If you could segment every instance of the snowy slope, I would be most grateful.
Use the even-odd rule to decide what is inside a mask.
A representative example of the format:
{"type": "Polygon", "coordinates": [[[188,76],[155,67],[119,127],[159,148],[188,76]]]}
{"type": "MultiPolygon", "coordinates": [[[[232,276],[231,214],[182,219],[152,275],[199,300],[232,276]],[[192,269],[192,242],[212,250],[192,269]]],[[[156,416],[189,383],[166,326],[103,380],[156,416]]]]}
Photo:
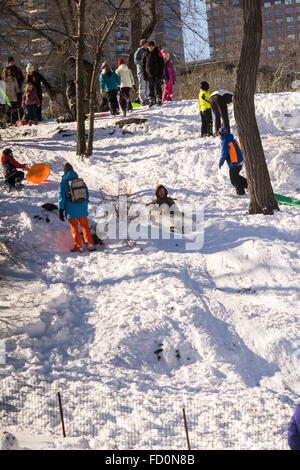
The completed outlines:
{"type": "MultiPolygon", "coordinates": [[[[185,101],[133,112],[149,120],[141,126],[130,125],[125,134],[114,124],[116,119],[104,118],[96,120],[94,155],[86,162],[75,158],[75,124],[60,124],[50,121],[33,128],[2,131],[3,147],[13,147],[15,157],[22,162],[47,162],[52,169],[48,181],[38,186],[27,183],[23,191],[9,195],[1,194],[1,238],[5,243],[1,257],[0,300],[0,339],[5,339],[6,365],[0,365],[0,400],[1,429],[16,433],[21,448],[186,449],[181,408],[186,407],[192,448],[286,448],[286,428],[300,392],[299,371],[299,271],[299,242],[300,212],[295,208],[283,206],[275,216],[247,215],[249,197],[236,198],[229,181],[227,168],[218,169],[220,143],[218,139],[200,137],[200,118],[196,101],[185,101]],[[71,163],[90,188],[89,222],[97,222],[96,210],[103,201],[115,201],[118,194],[130,194],[133,202],[149,203],[157,183],[165,183],[180,208],[187,202],[204,207],[205,220],[204,245],[200,251],[186,250],[186,240],[108,240],[95,253],[69,254],[72,242],[68,224],[60,222],[55,214],[46,213],[40,207],[43,202],[57,202],[57,190],[66,160],[71,163]],[[62,393],[68,439],[62,440],[56,397],[58,391],[62,393]],[[61,128],[69,130],[67,137],[60,132],[61,128]]],[[[300,93],[256,96],[257,117],[274,191],[300,199],[300,93]]]]}

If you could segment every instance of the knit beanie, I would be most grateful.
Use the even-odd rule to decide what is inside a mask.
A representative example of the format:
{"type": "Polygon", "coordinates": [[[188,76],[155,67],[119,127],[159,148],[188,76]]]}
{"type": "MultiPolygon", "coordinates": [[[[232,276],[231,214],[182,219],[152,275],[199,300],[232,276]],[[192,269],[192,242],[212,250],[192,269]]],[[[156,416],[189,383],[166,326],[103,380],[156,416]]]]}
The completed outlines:
{"type": "Polygon", "coordinates": [[[34,68],[32,64],[30,63],[29,62],[26,68],[26,71],[27,73],[35,71],[34,70],[34,68]]]}
{"type": "Polygon", "coordinates": [[[124,60],[121,58],[120,58],[118,62],[118,66],[123,65],[121,64],[125,64],[124,60]]]}

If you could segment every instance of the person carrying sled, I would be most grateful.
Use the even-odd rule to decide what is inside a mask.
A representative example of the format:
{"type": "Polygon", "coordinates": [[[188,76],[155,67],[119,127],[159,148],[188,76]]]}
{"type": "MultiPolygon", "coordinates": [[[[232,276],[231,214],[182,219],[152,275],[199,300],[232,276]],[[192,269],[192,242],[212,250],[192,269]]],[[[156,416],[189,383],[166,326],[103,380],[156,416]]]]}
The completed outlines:
{"type": "Polygon", "coordinates": [[[210,101],[209,83],[203,80],[200,85],[199,100],[199,107],[201,118],[202,123],[201,128],[201,137],[209,136],[213,136],[212,125],[212,115],[210,101]]]}
{"type": "Polygon", "coordinates": [[[22,164],[18,162],[18,161],[14,159],[12,150],[8,148],[4,149],[1,157],[1,161],[5,178],[5,186],[9,192],[15,187],[17,182],[19,187],[23,185],[21,183],[24,178],[24,172],[20,171],[17,171],[17,169],[26,169],[28,166],[28,164],[22,164]]]}
{"type": "Polygon", "coordinates": [[[141,64],[143,73],[143,78],[149,82],[149,105],[150,107],[156,104],[161,105],[162,103],[162,86],[164,66],[164,59],[161,53],[153,41],[148,41],[148,48],[143,55],[141,64]]]}
{"type": "Polygon", "coordinates": [[[64,167],[64,174],[58,190],[58,197],[59,219],[64,222],[66,217],[70,224],[71,231],[74,242],[74,246],[71,252],[83,252],[81,237],[78,230],[78,224],[80,224],[88,251],[94,251],[95,247],[88,223],[88,209],[89,195],[88,190],[83,180],[78,178],[78,174],[73,169],[72,164],[66,163],[64,167]]]}
{"type": "Polygon", "coordinates": [[[247,179],[239,174],[242,168],[243,162],[243,156],[238,141],[234,139],[233,135],[227,132],[227,130],[223,128],[220,128],[217,134],[220,138],[222,142],[222,148],[221,157],[219,163],[219,168],[220,170],[226,159],[229,169],[229,173],[231,184],[235,187],[237,195],[245,195],[245,191],[248,187],[247,179]]]}
{"type": "Polygon", "coordinates": [[[102,71],[100,75],[100,86],[101,92],[106,94],[108,102],[110,112],[112,116],[118,114],[119,108],[117,97],[119,85],[120,85],[120,79],[118,75],[110,68],[108,63],[104,62],[101,67],[102,71]]]}
{"type": "Polygon", "coordinates": [[[232,103],[233,95],[230,91],[224,90],[217,90],[211,94],[210,98],[210,102],[211,108],[215,118],[214,121],[215,134],[217,134],[219,128],[225,128],[229,134],[230,132],[230,125],[227,106],[232,103]]]}
{"type": "Polygon", "coordinates": [[[116,73],[120,80],[120,105],[123,115],[126,116],[128,110],[132,110],[132,106],[130,100],[130,94],[131,88],[135,87],[133,75],[131,69],[127,66],[121,57],[118,62],[118,67],[116,73]]]}

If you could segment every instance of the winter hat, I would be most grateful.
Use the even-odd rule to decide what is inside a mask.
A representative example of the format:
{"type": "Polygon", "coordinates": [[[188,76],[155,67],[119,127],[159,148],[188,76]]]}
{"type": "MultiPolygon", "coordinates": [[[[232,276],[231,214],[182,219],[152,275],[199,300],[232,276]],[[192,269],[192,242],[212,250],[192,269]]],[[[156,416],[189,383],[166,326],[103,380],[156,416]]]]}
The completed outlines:
{"type": "Polygon", "coordinates": [[[163,56],[163,58],[166,58],[168,54],[169,55],[170,55],[169,52],[163,49],[162,48],[161,53],[163,56]]]}
{"type": "Polygon", "coordinates": [[[203,91],[207,91],[209,90],[209,86],[208,82],[204,81],[202,81],[200,85],[201,89],[205,90],[203,91]]]}
{"type": "Polygon", "coordinates": [[[106,61],[102,63],[101,68],[102,69],[106,68],[104,67],[109,67],[109,65],[107,61],[106,61]]]}
{"type": "Polygon", "coordinates": [[[140,41],[140,45],[141,47],[148,42],[147,41],[146,39],[141,39],[140,41]]]}
{"type": "Polygon", "coordinates": [[[224,128],[220,128],[217,132],[217,135],[223,136],[224,134],[228,133],[228,130],[224,128]]]}
{"type": "Polygon", "coordinates": [[[3,150],[3,154],[6,155],[12,155],[12,150],[8,148],[7,148],[3,150]]]}
{"type": "Polygon", "coordinates": [[[156,195],[156,197],[158,197],[158,193],[159,189],[164,189],[166,194],[165,193],[166,197],[168,195],[168,191],[164,185],[160,184],[159,183],[156,187],[155,193],[156,195]]]}
{"type": "Polygon", "coordinates": [[[121,64],[125,64],[124,60],[121,58],[120,58],[118,62],[118,66],[123,65],[121,64]]]}
{"type": "Polygon", "coordinates": [[[26,71],[27,73],[35,71],[34,70],[34,68],[32,64],[30,63],[29,62],[26,68],[26,71]]]}
{"type": "Polygon", "coordinates": [[[13,56],[9,56],[8,59],[8,61],[6,62],[11,63],[9,62],[14,61],[14,57],[13,56]]]}
{"type": "Polygon", "coordinates": [[[64,166],[64,174],[65,174],[70,171],[73,171],[73,168],[71,164],[70,163],[66,163],[64,166]]]}

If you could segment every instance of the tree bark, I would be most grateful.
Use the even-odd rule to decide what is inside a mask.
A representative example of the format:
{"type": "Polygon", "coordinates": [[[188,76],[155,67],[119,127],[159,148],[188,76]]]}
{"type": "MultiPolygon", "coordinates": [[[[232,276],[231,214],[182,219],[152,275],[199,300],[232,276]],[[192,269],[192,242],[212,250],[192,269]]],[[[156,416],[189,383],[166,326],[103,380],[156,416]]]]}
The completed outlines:
{"type": "Polygon", "coordinates": [[[84,79],[83,75],[84,59],[84,31],[85,9],[86,4],[85,0],[78,0],[77,5],[77,29],[76,52],[76,103],[77,125],[77,145],[76,154],[81,156],[85,154],[86,149],[85,128],[84,98],[84,79]]]}
{"type": "Polygon", "coordinates": [[[250,197],[249,214],[261,213],[266,214],[273,214],[273,210],[279,210],[277,202],[274,196],[267,165],[264,154],[255,114],[254,96],[256,89],[256,84],[259,62],[262,33],[261,0],[243,0],[243,9],[244,29],[242,45],[239,62],[236,71],[236,84],[234,94],[234,113],[239,137],[244,158],[248,182],[248,188],[250,197]]]}

